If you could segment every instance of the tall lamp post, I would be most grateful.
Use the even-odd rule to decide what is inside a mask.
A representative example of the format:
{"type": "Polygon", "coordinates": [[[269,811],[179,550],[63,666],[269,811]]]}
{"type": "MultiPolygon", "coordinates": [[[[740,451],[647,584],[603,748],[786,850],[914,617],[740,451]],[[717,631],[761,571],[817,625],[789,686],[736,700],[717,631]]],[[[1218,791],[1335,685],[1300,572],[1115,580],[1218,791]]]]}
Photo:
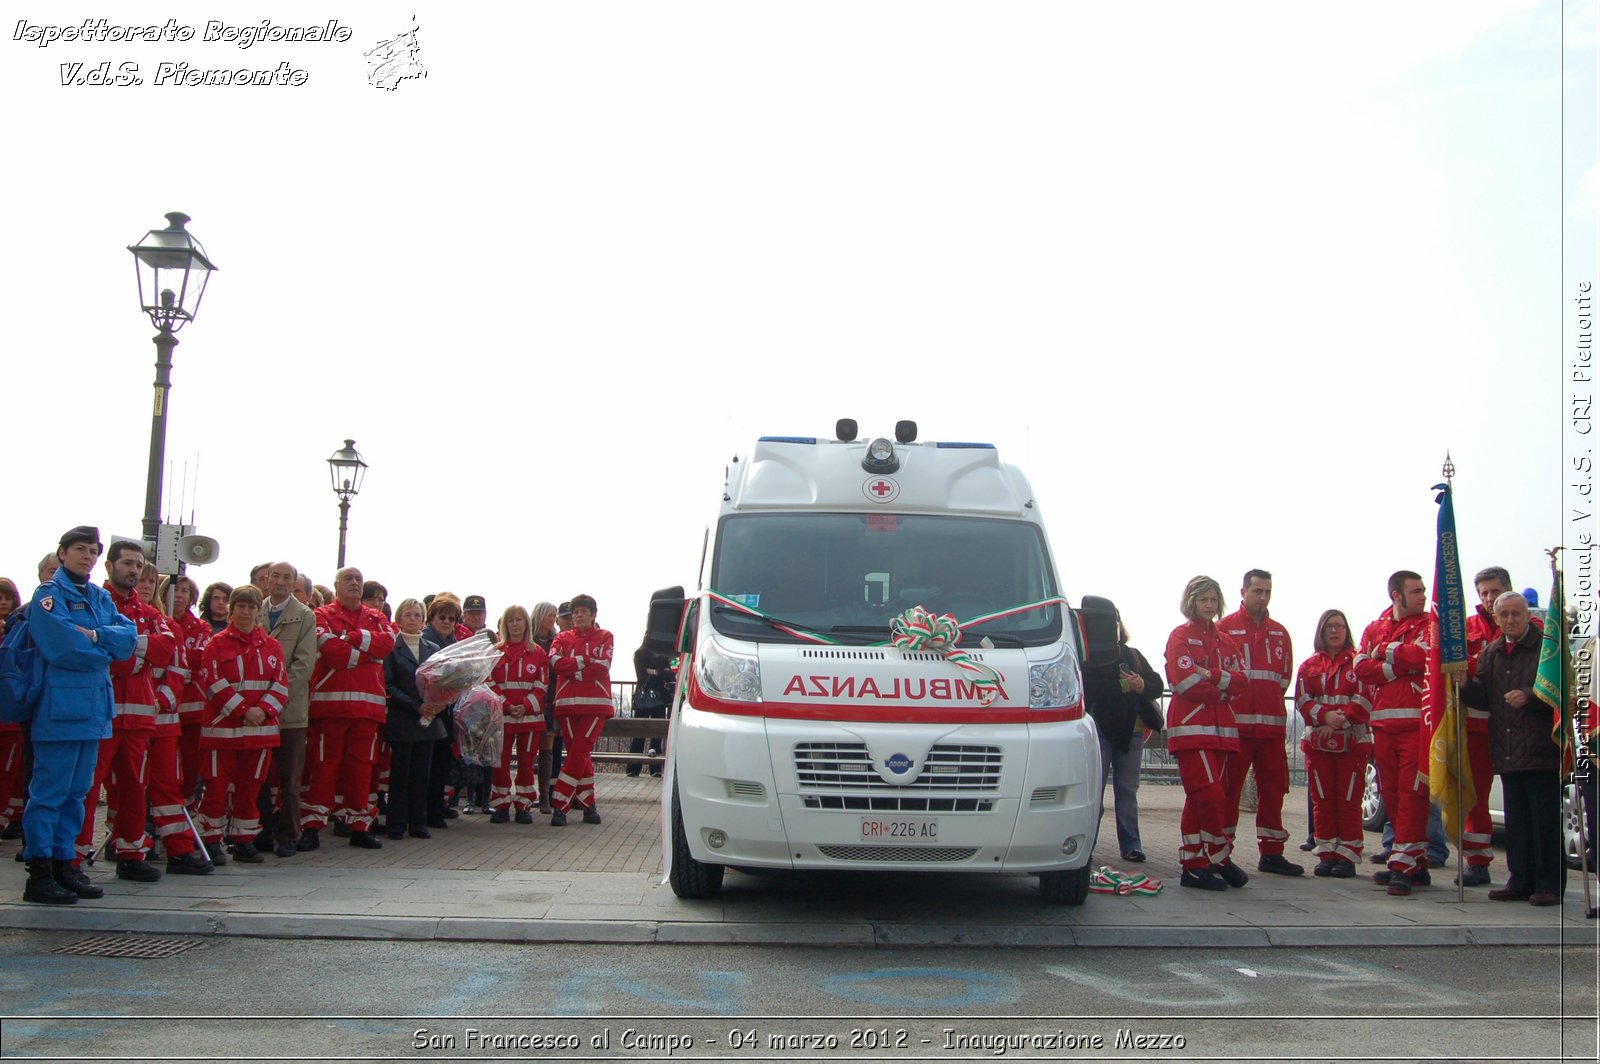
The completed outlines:
{"type": "Polygon", "coordinates": [[[190,218],[179,211],[166,214],[168,227],[149,231],[137,244],[128,248],[135,258],[141,308],[158,331],[153,340],[157,349],[156,372],[146,496],[142,535],[147,542],[154,543],[158,534],[162,496],[162,478],[172,352],[177,343],[175,333],[196,316],[209,276],[216,269],[197,240],[184,229],[190,218]]]}
{"type": "Polygon", "coordinates": [[[340,515],[338,554],[337,566],[342,569],[345,565],[346,538],[350,501],[359,491],[364,474],[368,466],[354,447],[354,440],[346,439],[342,448],[334,453],[328,460],[333,490],[339,499],[340,515]]]}

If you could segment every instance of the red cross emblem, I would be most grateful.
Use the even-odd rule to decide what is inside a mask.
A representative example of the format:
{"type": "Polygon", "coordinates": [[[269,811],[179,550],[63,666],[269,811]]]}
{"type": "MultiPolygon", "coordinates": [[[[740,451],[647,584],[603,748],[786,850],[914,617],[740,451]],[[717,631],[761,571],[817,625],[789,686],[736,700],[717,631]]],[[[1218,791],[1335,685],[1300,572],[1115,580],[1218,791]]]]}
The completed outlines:
{"type": "Polygon", "coordinates": [[[900,491],[900,485],[892,478],[879,476],[867,479],[863,484],[863,493],[869,500],[879,503],[888,503],[897,497],[900,491]]]}

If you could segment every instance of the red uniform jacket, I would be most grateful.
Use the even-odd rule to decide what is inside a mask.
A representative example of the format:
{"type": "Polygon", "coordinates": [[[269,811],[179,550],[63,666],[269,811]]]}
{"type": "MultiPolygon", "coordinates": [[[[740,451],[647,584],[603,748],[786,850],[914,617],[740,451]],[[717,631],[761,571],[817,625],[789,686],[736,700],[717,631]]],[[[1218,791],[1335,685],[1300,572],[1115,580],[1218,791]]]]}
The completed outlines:
{"type": "Polygon", "coordinates": [[[490,687],[504,699],[504,721],[507,732],[544,730],[543,710],[547,700],[549,660],[544,650],[536,645],[530,648],[525,644],[508,644],[501,647],[502,657],[493,670],[489,682],[490,687]]]}
{"type": "Polygon", "coordinates": [[[362,606],[349,610],[335,602],[316,609],[318,656],[310,681],[309,719],[359,718],[384,723],[387,715],[387,690],[382,661],[394,648],[397,629],[378,611],[362,606]]]}
{"type": "Polygon", "coordinates": [[[1232,639],[1207,620],[1182,624],[1170,634],[1166,650],[1166,674],[1172,694],[1167,711],[1167,746],[1173,753],[1189,750],[1237,751],[1239,732],[1229,700],[1230,694],[1244,691],[1247,685],[1238,648],[1232,639]]]}
{"type": "Polygon", "coordinates": [[[1428,635],[1434,618],[1430,611],[1396,621],[1391,608],[1386,610],[1363,631],[1355,665],[1358,677],[1373,689],[1370,722],[1375,731],[1420,729],[1422,700],[1427,686],[1428,635]]]}
{"type": "Polygon", "coordinates": [[[199,727],[200,716],[206,700],[204,692],[195,681],[193,673],[198,670],[205,647],[213,634],[209,624],[199,618],[190,610],[173,619],[183,636],[182,655],[190,678],[182,693],[178,709],[181,723],[185,726],[199,727]]]}
{"type": "MultiPolygon", "coordinates": [[[[1302,665],[1297,676],[1295,695],[1296,709],[1309,727],[1326,725],[1326,715],[1331,709],[1343,712],[1348,721],[1347,740],[1351,752],[1370,749],[1372,741],[1369,719],[1372,707],[1367,684],[1360,680],[1355,668],[1355,648],[1348,647],[1336,657],[1320,651],[1302,665]]],[[[1309,752],[1316,748],[1309,734],[1302,742],[1302,749],[1309,752]]]]}
{"type": "Polygon", "coordinates": [[[554,711],[557,716],[578,715],[596,715],[606,717],[615,715],[609,677],[614,641],[609,631],[592,626],[586,629],[570,629],[555,636],[549,655],[549,666],[554,678],[556,692],[554,711]]]}
{"type": "Polygon", "coordinates": [[[207,693],[200,736],[200,749],[260,749],[280,745],[278,722],[288,693],[284,658],[279,642],[258,627],[246,635],[231,624],[210,639],[203,656],[197,679],[207,693]],[[266,717],[260,725],[246,724],[245,715],[251,707],[261,707],[266,717]]]}
{"type": "Polygon", "coordinates": [[[1218,627],[1239,646],[1247,683],[1243,692],[1234,692],[1231,704],[1241,738],[1275,738],[1281,742],[1287,731],[1287,709],[1284,699],[1294,677],[1292,645],[1287,628],[1269,616],[1258,626],[1243,608],[1217,622],[1218,627]]]}
{"type": "Polygon", "coordinates": [[[108,581],[105,586],[119,612],[135,623],[138,633],[134,654],[129,658],[112,662],[110,666],[115,707],[112,729],[149,730],[155,727],[156,707],[155,682],[151,670],[172,665],[176,650],[176,642],[164,624],[162,615],[152,606],[139,600],[136,595],[122,596],[108,581]]]}
{"type": "Polygon", "coordinates": [[[189,661],[185,654],[183,632],[174,619],[162,615],[161,622],[174,642],[174,661],[166,667],[153,667],[151,671],[154,684],[156,708],[155,724],[156,734],[175,737],[180,731],[180,706],[190,679],[189,661]]]}

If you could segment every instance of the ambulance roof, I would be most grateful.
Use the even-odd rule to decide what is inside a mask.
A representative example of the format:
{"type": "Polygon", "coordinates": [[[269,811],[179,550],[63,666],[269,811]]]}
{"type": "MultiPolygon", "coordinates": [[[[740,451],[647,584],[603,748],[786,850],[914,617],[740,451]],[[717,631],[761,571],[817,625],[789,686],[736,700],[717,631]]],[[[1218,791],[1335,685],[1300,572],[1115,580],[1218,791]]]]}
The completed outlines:
{"type": "Polygon", "coordinates": [[[894,472],[872,473],[862,465],[870,442],[863,440],[845,443],[801,437],[763,437],[747,457],[735,459],[728,469],[723,513],[770,509],[821,509],[833,511],[953,513],[1038,519],[1030,485],[1019,470],[1000,461],[997,450],[989,444],[920,442],[894,445],[899,467],[894,472]]]}

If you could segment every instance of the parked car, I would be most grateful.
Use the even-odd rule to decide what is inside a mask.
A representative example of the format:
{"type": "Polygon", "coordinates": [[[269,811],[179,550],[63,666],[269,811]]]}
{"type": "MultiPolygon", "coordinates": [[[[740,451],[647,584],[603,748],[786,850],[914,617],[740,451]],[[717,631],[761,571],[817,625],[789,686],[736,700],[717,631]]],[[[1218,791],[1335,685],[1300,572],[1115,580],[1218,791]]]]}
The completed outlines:
{"type": "MultiPolygon", "coordinates": [[[[1563,811],[1564,845],[1568,867],[1576,869],[1581,866],[1580,822],[1582,808],[1576,787],[1569,782],[1564,788],[1563,811]]],[[[1363,825],[1369,831],[1381,831],[1388,818],[1378,785],[1375,765],[1369,763],[1366,772],[1366,784],[1362,804],[1363,825]]],[[[1500,779],[1497,774],[1494,778],[1489,797],[1489,812],[1495,828],[1502,831],[1504,827],[1504,813],[1500,779]]]]}

